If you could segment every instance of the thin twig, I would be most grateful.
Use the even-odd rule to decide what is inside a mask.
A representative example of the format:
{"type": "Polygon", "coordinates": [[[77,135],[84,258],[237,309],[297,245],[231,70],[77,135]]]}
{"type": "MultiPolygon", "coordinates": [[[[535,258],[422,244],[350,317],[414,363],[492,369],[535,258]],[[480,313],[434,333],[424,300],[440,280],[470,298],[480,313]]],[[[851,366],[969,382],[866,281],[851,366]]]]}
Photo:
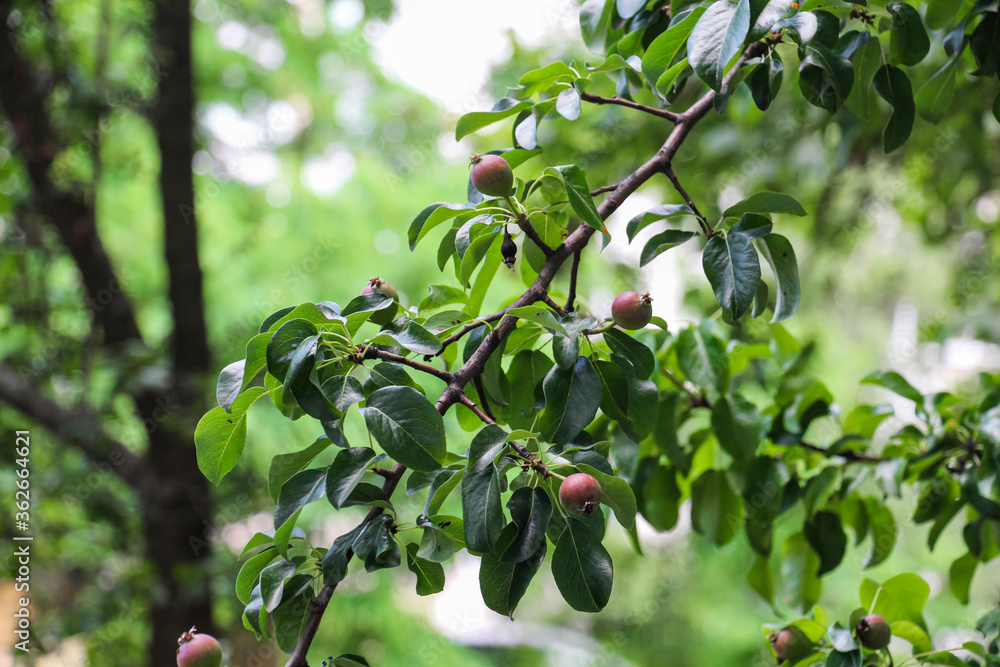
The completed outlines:
{"type": "Polygon", "coordinates": [[[826,449],[816,445],[801,441],[793,444],[804,449],[830,456],[837,456],[851,461],[873,463],[878,463],[886,460],[882,458],[850,450],[831,452],[826,449]]]}
{"type": "Polygon", "coordinates": [[[550,257],[555,251],[543,241],[526,216],[522,214],[517,217],[515,222],[528,238],[538,246],[546,257],[550,257]]]}
{"type": "Polygon", "coordinates": [[[711,407],[709,401],[703,396],[695,392],[689,388],[672,373],[669,369],[663,368],[661,371],[663,375],[669,379],[674,385],[687,394],[693,407],[711,407]]]}
{"type": "Polygon", "coordinates": [[[557,304],[546,294],[541,300],[542,301],[551,308],[561,317],[566,317],[569,313],[557,304]]]}
{"type": "Polygon", "coordinates": [[[366,345],[357,352],[347,358],[354,363],[360,364],[363,360],[370,359],[379,359],[400,364],[431,375],[447,383],[453,379],[453,374],[437,368],[400,355],[381,350],[371,345],[366,345]]]}
{"type": "Polygon", "coordinates": [[[565,308],[566,311],[571,312],[574,310],[574,304],[576,296],[578,275],[582,252],[582,248],[574,252],[571,266],[569,290],[568,296],[565,308]]]}
{"type": "MultiPolygon", "coordinates": [[[[526,448],[515,441],[508,443],[520,457],[528,461],[531,468],[540,473],[543,477],[548,478],[554,474],[550,468],[546,465],[536,456],[526,448]]],[[[463,394],[459,401],[463,405],[467,407],[482,420],[485,424],[496,424],[495,420],[478,407],[473,401],[463,394]]]]}
{"type": "Polygon", "coordinates": [[[478,395],[484,413],[491,419],[495,421],[495,417],[492,412],[488,402],[484,386],[482,380],[482,376],[480,374],[474,378],[474,385],[478,395]]]}
{"type": "Polygon", "coordinates": [[[444,353],[445,349],[451,344],[459,340],[472,331],[487,323],[493,322],[502,318],[506,314],[507,308],[487,316],[477,318],[457,331],[457,332],[446,338],[442,341],[441,348],[434,356],[438,356],[444,353]]]}
{"type": "Polygon", "coordinates": [[[608,98],[598,95],[585,92],[581,92],[581,99],[588,102],[601,105],[605,104],[622,106],[636,110],[677,123],[681,121],[682,115],[675,112],[640,104],[617,96],[608,98]]]}
{"type": "Polygon", "coordinates": [[[602,186],[590,192],[591,196],[596,196],[607,192],[611,192],[615,190],[620,185],[616,183],[610,185],[602,186]]]}
{"type": "Polygon", "coordinates": [[[693,211],[706,237],[710,238],[714,235],[714,231],[708,223],[706,218],[698,209],[679,181],[672,168],[671,163],[667,163],[663,170],[663,172],[671,182],[676,190],[680,193],[688,207],[693,211]]]}

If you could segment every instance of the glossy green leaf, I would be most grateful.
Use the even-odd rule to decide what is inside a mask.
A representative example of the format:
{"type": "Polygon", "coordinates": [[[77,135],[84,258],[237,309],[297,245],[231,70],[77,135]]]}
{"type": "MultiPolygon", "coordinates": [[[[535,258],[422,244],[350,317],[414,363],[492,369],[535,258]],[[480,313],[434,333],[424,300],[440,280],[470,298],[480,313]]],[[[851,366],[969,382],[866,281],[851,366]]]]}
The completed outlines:
{"type": "Polygon", "coordinates": [[[418,544],[411,543],[406,546],[407,554],[407,568],[417,576],[416,591],[419,596],[431,595],[440,592],[444,589],[445,579],[444,569],[440,563],[430,561],[418,556],[418,544]]]}
{"type": "Polygon", "coordinates": [[[818,557],[810,547],[804,535],[800,532],[788,537],[782,545],[781,579],[788,596],[801,609],[810,609],[820,597],[821,583],[817,573],[820,564],[818,557]]]}
{"type": "Polygon", "coordinates": [[[323,381],[320,390],[325,397],[338,410],[344,413],[350,406],[365,400],[361,382],[356,378],[348,375],[333,375],[323,381]]]}
{"type": "Polygon", "coordinates": [[[666,30],[658,35],[648,46],[642,58],[642,72],[653,87],[662,75],[672,66],[677,58],[684,50],[692,30],[705,10],[704,7],[698,6],[684,18],[672,25],[666,30]]]}
{"type": "Polygon", "coordinates": [[[886,7],[892,18],[890,30],[889,62],[894,65],[915,65],[923,60],[930,50],[930,42],[918,11],[912,5],[902,2],[893,2],[886,7]]]}
{"type": "Polygon", "coordinates": [[[424,396],[411,387],[393,386],[379,389],[372,394],[361,411],[369,431],[391,458],[409,467],[418,470],[434,470],[440,467],[446,451],[444,424],[440,414],[424,396]]]}
{"type": "Polygon", "coordinates": [[[531,558],[545,541],[545,532],[553,510],[548,494],[541,488],[522,487],[514,491],[507,504],[511,519],[517,530],[516,536],[508,547],[501,551],[502,555],[501,560],[505,562],[520,563],[531,558]]]}
{"type": "Polygon", "coordinates": [[[681,331],[678,336],[677,343],[678,363],[685,376],[696,385],[710,392],[713,396],[726,389],[729,378],[729,359],[722,341],[714,335],[709,327],[703,325],[696,328],[690,327],[681,331]]]}
{"type": "Polygon", "coordinates": [[[223,407],[213,408],[199,420],[194,436],[199,470],[216,486],[226,474],[236,465],[242,453],[246,439],[246,413],[249,407],[265,393],[262,387],[252,387],[240,395],[233,403],[228,413],[223,407]]]}
{"type": "Polygon", "coordinates": [[[464,304],[468,302],[468,298],[464,291],[458,288],[448,285],[428,285],[429,294],[420,302],[419,307],[420,311],[436,309],[447,305],[456,304],[464,304]]]}
{"type": "Polygon", "coordinates": [[[846,553],[847,539],[842,527],[840,518],[836,513],[828,511],[818,511],[803,525],[803,532],[810,545],[820,558],[820,565],[817,575],[821,577],[838,566],[846,553]]]}
{"type": "Polygon", "coordinates": [[[797,309],[801,296],[799,281],[797,262],[794,251],[788,239],[781,235],[771,233],[766,236],[757,243],[762,255],[770,266],[776,283],[775,303],[774,314],[771,323],[781,322],[791,317],[797,309]]]}
{"type": "Polygon", "coordinates": [[[391,530],[393,523],[392,517],[387,514],[381,514],[362,526],[353,543],[352,548],[356,556],[365,563],[365,570],[370,573],[380,569],[396,567],[401,563],[399,545],[395,540],[391,530]]]}
{"type": "Polygon", "coordinates": [[[321,565],[324,584],[336,585],[346,577],[350,559],[353,554],[351,547],[365,525],[361,524],[347,533],[336,538],[322,560],[321,565]]]}
{"type": "Polygon", "coordinates": [[[372,464],[386,457],[378,454],[373,449],[366,447],[347,448],[340,451],[326,472],[325,491],[329,501],[333,507],[338,509],[342,508],[354,489],[372,464]]]}
{"type": "Polygon", "coordinates": [[[587,183],[585,172],[579,167],[575,165],[565,165],[546,168],[545,174],[557,176],[563,181],[568,200],[573,210],[582,221],[599,231],[606,231],[603,220],[598,212],[590,193],[591,189],[587,183]]]}
{"type": "Polygon", "coordinates": [[[578,357],[573,367],[566,369],[554,366],[544,379],[543,388],[545,399],[545,407],[540,416],[538,427],[546,440],[557,443],[568,442],[593,421],[600,404],[601,397],[600,380],[590,360],[585,357],[578,357]]]}
{"type": "Polygon", "coordinates": [[[506,432],[497,425],[488,425],[479,431],[470,444],[468,467],[461,481],[463,518],[466,543],[470,551],[485,553],[493,550],[505,522],[501,503],[499,473],[494,461],[497,456],[506,445],[506,432]]]}
{"type": "Polygon", "coordinates": [[[805,216],[806,212],[799,202],[791,196],[781,193],[765,191],[756,194],[728,208],[724,213],[723,217],[739,217],[746,213],[787,213],[798,216],[805,216]]]}
{"type": "Polygon", "coordinates": [[[722,448],[738,461],[744,461],[753,456],[761,440],[762,430],[760,413],[754,405],[738,394],[728,394],[719,398],[712,407],[712,428],[722,448]]]}
{"type": "Polygon", "coordinates": [[[552,330],[564,336],[569,336],[568,332],[558,320],[556,315],[551,309],[541,306],[532,305],[509,309],[506,314],[535,323],[552,330]]]}
{"type": "Polygon", "coordinates": [[[773,606],[774,604],[775,587],[768,559],[766,556],[759,555],[755,560],[753,565],[747,576],[747,583],[767,602],[773,606]]]}
{"type": "Polygon", "coordinates": [[[912,88],[908,78],[903,71],[890,65],[885,65],[876,72],[873,81],[874,90],[894,108],[883,133],[884,152],[889,153],[903,145],[909,137],[912,130],[915,114],[915,109],[912,88]]]}
{"type": "Polygon", "coordinates": [[[727,65],[739,52],[750,29],[750,6],[748,0],[719,0],[708,7],[698,20],[690,35],[687,45],[688,58],[698,77],[716,91],[720,89],[727,65]]]}
{"type": "Polygon", "coordinates": [[[731,232],[724,237],[720,235],[713,236],[706,245],[703,253],[702,264],[719,304],[736,319],[748,310],[752,304],[761,275],[759,259],[750,239],[743,234],[731,232]]]}
{"type": "Polygon", "coordinates": [[[898,532],[895,520],[890,510],[876,498],[865,498],[865,507],[873,540],[872,551],[864,565],[865,568],[873,567],[884,561],[893,550],[898,536],[898,532]]]}
{"type": "Polygon", "coordinates": [[[898,373],[894,371],[872,373],[861,380],[861,384],[872,384],[883,387],[902,397],[914,402],[919,409],[923,403],[923,395],[918,391],[898,373]]]}
{"type": "Polygon", "coordinates": [[[613,565],[609,554],[591,528],[578,518],[570,517],[556,544],[552,562],[552,572],[558,588],[564,599],[573,609],[583,612],[597,612],[605,607],[610,598],[613,582],[613,565]]]}
{"type": "Polygon", "coordinates": [[[371,340],[372,344],[392,345],[396,344],[416,354],[425,355],[435,355],[441,348],[441,343],[436,336],[414,320],[410,319],[401,327],[385,328],[371,340]]]}
{"type": "Polygon", "coordinates": [[[252,597],[252,593],[259,577],[264,568],[272,562],[278,555],[275,549],[269,549],[249,559],[243,565],[238,574],[236,582],[236,591],[238,599],[245,605],[249,604],[252,597]]]}
{"type": "Polygon", "coordinates": [[[966,554],[955,560],[950,567],[949,572],[949,585],[952,593],[964,606],[969,603],[969,598],[971,582],[976,568],[979,562],[977,558],[970,553],[966,554]]]}
{"type": "Polygon", "coordinates": [[[855,75],[855,82],[846,101],[846,106],[857,115],[863,118],[868,118],[871,106],[871,100],[872,82],[875,74],[883,63],[882,47],[876,35],[852,54],[851,59],[855,75]]]}
{"type": "Polygon", "coordinates": [[[831,114],[835,113],[847,99],[854,84],[853,65],[850,61],[834,53],[818,42],[811,42],[802,47],[805,55],[801,61],[799,83],[801,92],[809,103],[827,110],[831,114]]]}
{"type": "Polygon", "coordinates": [[[626,231],[628,239],[631,242],[640,231],[652,223],[659,220],[686,215],[694,216],[694,212],[686,205],[661,205],[648,210],[635,216],[627,222],[626,231]]]}
{"type": "Polygon", "coordinates": [[[695,232],[676,230],[666,230],[650,238],[643,249],[640,258],[640,266],[645,266],[661,254],[668,250],[684,243],[695,236],[695,232]]]}
{"type": "Polygon", "coordinates": [[[279,528],[295,513],[306,505],[323,497],[326,489],[325,484],[326,474],[324,470],[316,469],[309,469],[296,473],[282,486],[274,514],[274,527],[279,528]]]}
{"type": "MultiPolygon", "coordinates": [[[[508,97],[504,97],[497,101],[493,108],[487,112],[474,112],[463,115],[456,125],[455,137],[456,141],[484,127],[531,108],[534,103],[530,100],[518,100],[508,97]]],[[[411,235],[411,250],[414,243],[411,235]]]]}
{"type": "Polygon", "coordinates": [[[524,560],[516,563],[501,558],[500,554],[508,551],[516,536],[518,529],[514,522],[505,526],[498,539],[497,550],[483,555],[479,577],[481,590],[484,602],[488,608],[502,615],[513,618],[513,612],[526,591],[531,580],[540,568],[547,550],[547,542],[542,538],[536,551],[524,560]]]}
{"type": "MultiPolygon", "coordinates": [[[[410,249],[413,250],[417,244],[427,233],[440,224],[474,209],[474,204],[462,204],[446,202],[437,202],[426,207],[417,215],[411,223],[408,230],[408,240],[410,249]]],[[[530,102],[526,103],[530,106],[530,102]]]]}
{"type": "Polygon", "coordinates": [[[915,99],[916,110],[922,118],[936,124],[943,120],[954,98],[956,83],[956,73],[958,58],[953,58],[924,83],[917,92],[915,99]]]}

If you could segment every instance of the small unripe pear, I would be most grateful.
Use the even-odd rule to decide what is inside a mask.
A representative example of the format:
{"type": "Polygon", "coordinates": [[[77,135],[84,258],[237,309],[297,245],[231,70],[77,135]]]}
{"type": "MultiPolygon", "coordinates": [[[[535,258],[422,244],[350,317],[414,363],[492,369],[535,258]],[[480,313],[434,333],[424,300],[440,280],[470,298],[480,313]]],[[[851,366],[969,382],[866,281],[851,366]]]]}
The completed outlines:
{"type": "Polygon", "coordinates": [[[189,631],[182,634],[178,640],[179,647],[177,651],[177,667],[220,667],[222,660],[222,648],[218,641],[210,635],[196,633],[196,628],[192,627],[189,631]]]}
{"type": "Polygon", "coordinates": [[[590,514],[599,506],[602,495],[601,487],[597,479],[586,473],[575,473],[565,478],[560,486],[559,495],[562,506],[568,511],[578,513],[586,516],[590,514]]]}
{"type": "Polygon", "coordinates": [[[864,647],[874,650],[879,650],[887,647],[890,642],[892,633],[889,623],[881,616],[877,614],[869,614],[862,618],[859,622],[856,629],[856,633],[859,640],[864,647]]]}
{"type": "Polygon", "coordinates": [[[398,310],[398,294],[391,284],[376,277],[372,277],[369,282],[363,290],[362,295],[377,293],[391,298],[395,303],[385,308],[373,312],[369,317],[369,321],[381,326],[393,321],[398,310]]]}
{"type": "Polygon", "coordinates": [[[649,293],[642,294],[632,291],[626,291],[616,297],[612,304],[612,316],[615,323],[623,329],[632,330],[642,329],[650,322],[652,315],[651,298],[649,293]]]}
{"type": "Polygon", "coordinates": [[[472,166],[471,176],[472,186],[482,194],[493,197],[502,197],[510,194],[514,181],[512,169],[505,159],[497,155],[485,155],[477,154],[470,159],[472,166]]]}
{"type": "Polygon", "coordinates": [[[813,652],[813,644],[799,627],[789,626],[771,634],[768,638],[779,660],[793,663],[803,659],[813,652]]]}

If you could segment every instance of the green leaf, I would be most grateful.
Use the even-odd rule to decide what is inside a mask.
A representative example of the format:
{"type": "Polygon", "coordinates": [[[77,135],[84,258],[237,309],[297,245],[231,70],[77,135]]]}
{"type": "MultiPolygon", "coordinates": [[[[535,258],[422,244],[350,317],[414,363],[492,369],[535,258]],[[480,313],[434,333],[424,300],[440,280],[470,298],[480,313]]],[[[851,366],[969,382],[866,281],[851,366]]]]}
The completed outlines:
{"type": "Polygon", "coordinates": [[[373,572],[380,569],[396,567],[401,563],[399,546],[392,534],[393,522],[392,517],[386,514],[382,514],[363,526],[352,546],[354,551],[358,558],[364,561],[366,572],[373,572]]]}
{"type": "Polygon", "coordinates": [[[532,305],[509,309],[506,314],[535,323],[552,330],[564,336],[569,336],[568,332],[558,320],[552,310],[541,306],[532,305]]]}
{"type": "Polygon", "coordinates": [[[729,359],[722,341],[712,333],[708,326],[704,325],[697,328],[690,327],[681,331],[678,336],[677,343],[678,364],[687,378],[699,387],[706,390],[713,396],[725,390],[729,379],[729,359]]]}
{"type": "Polygon", "coordinates": [[[884,561],[893,550],[898,534],[895,520],[890,510],[883,504],[875,498],[869,497],[864,499],[865,509],[868,516],[873,541],[872,552],[863,567],[868,568],[873,567],[884,561]]]}
{"type": "Polygon", "coordinates": [[[952,59],[921,86],[916,95],[915,101],[917,113],[926,120],[935,124],[939,123],[945,116],[954,97],[956,82],[956,71],[958,60],[957,55],[952,59]]]}
{"type": "Polygon", "coordinates": [[[599,537],[582,521],[574,517],[570,517],[565,528],[557,541],[552,562],[552,572],[558,588],[564,599],[573,609],[583,612],[597,612],[604,608],[609,600],[613,583],[613,566],[610,556],[601,543],[599,537]]]}
{"type": "Polygon", "coordinates": [[[470,443],[468,467],[462,480],[462,502],[465,542],[470,551],[485,553],[493,550],[505,522],[501,504],[499,474],[494,460],[506,445],[506,432],[496,424],[483,427],[470,443]]]}
{"type": "Polygon", "coordinates": [[[420,311],[431,310],[439,308],[447,305],[458,303],[465,304],[468,302],[468,296],[461,289],[448,285],[428,285],[429,295],[423,299],[418,306],[420,311]]]}
{"type": "MultiPolygon", "coordinates": [[[[497,101],[493,108],[487,112],[472,112],[461,117],[456,125],[455,139],[457,141],[477,130],[516,114],[532,107],[534,103],[530,100],[518,100],[508,97],[504,97],[497,101]]],[[[411,239],[411,250],[414,242],[411,239]]]]}
{"type": "Polygon", "coordinates": [[[333,444],[329,438],[321,437],[304,449],[297,452],[276,455],[271,462],[268,475],[268,486],[269,494],[273,500],[277,501],[281,488],[287,480],[307,466],[321,453],[333,444]]]}
{"type": "Polygon", "coordinates": [[[513,612],[542,563],[547,550],[547,543],[543,537],[536,551],[525,560],[515,563],[502,559],[500,554],[507,551],[515,538],[518,528],[513,522],[505,526],[499,537],[496,551],[484,554],[482,559],[479,576],[481,593],[486,606],[499,614],[513,618],[513,612]]]}
{"type": "Polygon", "coordinates": [[[712,428],[721,446],[737,461],[745,461],[753,456],[761,440],[762,430],[760,414],[754,405],[738,394],[732,395],[726,394],[715,402],[712,408],[712,428]]]}
{"type": "Polygon", "coordinates": [[[795,602],[800,609],[809,609],[815,604],[819,597],[822,583],[816,573],[819,567],[819,559],[810,547],[804,535],[800,532],[787,537],[782,547],[781,579],[784,583],[791,600],[795,602]]]}
{"type": "Polygon", "coordinates": [[[531,428],[537,412],[536,404],[541,396],[541,387],[544,378],[552,366],[552,361],[544,354],[536,350],[522,350],[515,355],[508,368],[507,375],[511,387],[522,387],[522,391],[512,391],[509,403],[505,409],[508,425],[513,428],[531,428]]]}
{"type": "Polygon", "coordinates": [[[735,320],[748,310],[752,304],[761,275],[759,259],[750,239],[744,234],[737,232],[731,232],[724,237],[720,234],[712,237],[705,246],[702,259],[703,267],[719,303],[735,320]]]}
{"type": "Polygon", "coordinates": [[[929,39],[918,12],[914,7],[903,2],[894,2],[885,7],[892,17],[890,32],[889,62],[894,65],[915,65],[922,61],[929,51],[930,47],[929,39]]]}
{"type": "Polygon", "coordinates": [[[659,234],[655,235],[647,242],[642,251],[640,259],[640,266],[645,266],[665,251],[682,244],[695,236],[695,232],[676,230],[667,230],[659,234]]]}
{"type": "Polygon", "coordinates": [[[791,244],[786,237],[776,234],[769,234],[758,242],[758,247],[761,253],[770,266],[775,279],[776,289],[774,314],[771,323],[781,322],[791,317],[797,309],[800,299],[800,289],[796,257],[791,244]]]}
{"type": "Polygon", "coordinates": [[[637,508],[636,498],[630,486],[625,480],[615,476],[607,474],[587,464],[580,464],[576,467],[581,471],[589,474],[596,478],[601,486],[601,502],[611,508],[617,520],[627,531],[634,527],[637,508]]]}
{"type": "Polygon", "coordinates": [[[724,212],[723,217],[739,217],[746,213],[787,213],[798,216],[805,216],[806,212],[797,200],[788,195],[770,191],[764,191],[755,194],[748,198],[730,207],[724,212]]]}
{"type": "Polygon", "coordinates": [[[391,325],[383,329],[371,340],[372,344],[383,344],[388,345],[397,344],[410,351],[422,355],[434,355],[442,348],[438,337],[410,318],[399,330],[394,330],[391,325]]]}
{"type": "Polygon", "coordinates": [[[274,528],[280,528],[294,514],[306,505],[319,499],[324,495],[326,489],[325,484],[326,474],[324,470],[316,469],[309,469],[296,473],[282,486],[274,516],[274,528]]]}
{"type": "Polygon", "coordinates": [[[734,2],[727,0],[720,0],[709,6],[699,19],[691,33],[687,44],[688,58],[698,77],[716,91],[720,89],[727,64],[738,54],[749,31],[750,25],[750,8],[748,0],[738,0],[734,2]]]}
{"type": "Polygon", "coordinates": [[[475,209],[474,205],[469,203],[463,204],[444,202],[437,202],[427,206],[417,215],[411,223],[408,230],[408,240],[411,251],[415,248],[417,244],[427,233],[440,224],[455,217],[475,209]]]}
{"type": "Polygon", "coordinates": [[[747,37],[745,45],[759,40],[769,33],[774,30],[773,26],[784,19],[791,17],[796,13],[796,5],[785,0],[759,0],[751,4],[751,18],[752,26],[747,37]],[[754,17],[755,9],[762,1],[767,1],[766,5],[754,17]]]}
{"type": "Polygon", "coordinates": [[[422,515],[417,520],[417,525],[423,527],[423,534],[417,554],[427,560],[440,563],[450,560],[458,548],[457,542],[449,533],[429,519],[422,515]]]}
{"type": "Polygon", "coordinates": [[[547,493],[541,488],[522,487],[514,491],[507,503],[512,522],[516,527],[518,533],[509,546],[503,551],[498,550],[502,555],[501,560],[505,562],[518,563],[523,562],[532,557],[545,542],[545,532],[552,514],[552,506],[547,493]]]}
{"type": "Polygon", "coordinates": [[[296,563],[290,560],[281,560],[264,567],[261,573],[261,592],[264,604],[264,609],[269,612],[273,612],[278,606],[282,600],[285,580],[292,576],[297,568],[296,563]]]}
{"type": "Polygon", "coordinates": [[[610,0],[585,0],[580,8],[579,17],[582,36],[589,49],[603,54],[608,39],[616,41],[617,37],[608,37],[610,24],[614,13],[614,3],[610,0]]]}
{"type": "Polygon", "coordinates": [[[885,65],[876,72],[873,81],[874,90],[893,107],[893,111],[883,133],[884,152],[889,153],[903,145],[910,136],[915,116],[915,109],[912,89],[908,78],[903,71],[890,65],[885,65]]]}
{"type": "Polygon", "coordinates": [[[331,402],[338,411],[345,412],[351,405],[363,401],[365,397],[361,383],[358,379],[348,375],[334,375],[324,380],[320,388],[321,393],[331,402]]]}
{"type": "Polygon", "coordinates": [[[952,594],[964,605],[969,603],[969,595],[971,582],[976,568],[979,562],[977,558],[970,553],[966,554],[955,560],[952,564],[949,570],[949,583],[952,594]]]}
{"type": "Polygon", "coordinates": [[[673,529],[676,525],[679,517],[679,506],[682,495],[677,483],[674,469],[660,465],[656,459],[648,457],[640,467],[640,471],[633,482],[636,486],[636,500],[642,515],[656,530],[663,532],[673,529]]]}
{"type": "Polygon", "coordinates": [[[862,118],[868,118],[871,105],[871,96],[872,82],[875,74],[882,65],[883,55],[881,45],[876,35],[868,41],[865,45],[856,50],[851,59],[855,73],[855,81],[845,105],[852,111],[862,118]]]}
{"type": "Polygon", "coordinates": [[[627,224],[626,231],[629,242],[633,240],[637,233],[653,222],[663,219],[685,215],[689,215],[693,216],[694,212],[686,205],[661,205],[648,210],[633,217],[627,224]]]}
{"type": "Polygon", "coordinates": [[[777,54],[773,54],[765,59],[764,63],[754,66],[746,81],[752,95],[755,104],[760,110],[765,111],[769,108],[773,99],[779,92],[783,77],[783,64],[777,54]]]}
{"type": "Polygon", "coordinates": [[[947,26],[949,22],[961,5],[957,0],[928,0],[926,12],[926,17],[927,27],[933,30],[938,30],[947,26]]]}
{"type": "Polygon", "coordinates": [[[749,238],[754,239],[759,239],[767,236],[773,228],[773,223],[770,218],[760,214],[754,213],[744,213],[736,223],[732,227],[730,231],[742,233],[749,238]]]}
{"type": "Polygon", "coordinates": [[[245,605],[249,604],[252,597],[252,593],[259,576],[263,570],[278,555],[275,549],[269,549],[247,560],[241,568],[237,577],[236,586],[236,591],[238,599],[245,605]]]}
{"type": "Polygon", "coordinates": [[[260,387],[252,387],[240,395],[233,403],[229,413],[222,407],[213,408],[199,420],[194,436],[199,468],[209,481],[217,485],[221,480],[237,463],[242,453],[246,439],[246,413],[249,407],[266,392],[260,387]]]}
{"type": "Polygon", "coordinates": [[[419,596],[431,595],[442,591],[445,583],[445,573],[441,564],[424,559],[418,555],[418,544],[411,543],[406,546],[407,554],[407,568],[417,576],[416,591],[419,596]]]}
{"type": "Polygon", "coordinates": [[[354,542],[366,524],[361,524],[347,533],[336,538],[322,560],[321,565],[325,584],[336,585],[346,577],[350,559],[353,554],[351,548],[354,542]]]}
{"type": "Polygon", "coordinates": [[[698,5],[692,12],[660,34],[649,44],[642,58],[642,71],[653,88],[664,72],[668,70],[683,51],[693,28],[706,9],[698,5]]]}
{"type": "Polygon", "coordinates": [[[592,422],[599,408],[601,399],[600,380],[590,360],[585,357],[578,357],[573,367],[566,369],[555,366],[550,370],[543,382],[543,389],[545,397],[545,407],[539,419],[539,429],[548,442],[561,443],[570,441],[592,422]]]}
{"type": "Polygon", "coordinates": [[[333,659],[331,666],[329,667],[370,667],[369,662],[361,656],[353,654],[343,654],[333,659]]]}
{"type": "Polygon", "coordinates": [[[691,517],[694,530],[708,538],[719,547],[726,544],[736,535],[743,523],[743,502],[733,490],[724,472],[717,470],[708,470],[693,483],[691,489],[691,517]]]}
{"type": "Polygon", "coordinates": [[[842,527],[839,515],[829,511],[820,511],[813,515],[803,526],[803,532],[810,545],[820,558],[820,566],[816,576],[820,577],[836,568],[842,560],[846,551],[847,539],[842,527]]]}
{"type": "Polygon", "coordinates": [[[245,358],[227,365],[220,373],[216,390],[216,396],[219,406],[228,410],[243,389],[244,379],[244,371],[247,360],[245,358]]]}
{"type": "Polygon", "coordinates": [[[910,573],[903,573],[888,579],[881,586],[869,579],[864,579],[860,587],[859,598],[862,606],[868,609],[870,613],[881,614],[893,627],[897,621],[904,621],[921,626],[925,626],[922,614],[930,595],[930,587],[920,576],[910,573]]]}
{"type": "Polygon", "coordinates": [[[811,42],[802,47],[805,56],[801,60],[799,81],[800,89],[807,101],[815,106],[825,109],[832,115],[847,100],[854,84],[853,65],[850,61],[834,53],[818,42],[811,42]]]}
{"type": "Polygon", "coordinates": [[[427,471],[439,469],[446,452],[445,430],[441,416],[434,407],[421,393],[410,387],[392,386],[377,390],[368,399],[365,407],[360,409],[369,431],[392,458],[410,468],[427,471]]]}
{"type": "Polygon", "coordinates": [[[772,25],[770,32],[778,32],[782,30],[788,30],[792,37],[800,46],[809,43],[817,34],[819,27],[817,14],[807,11],[800,11],[790,17],[781,20],[772,25]]]}
{"type": "Polygon", "coordinates": [[[356,447],[341,450],[327,470],[325,482],[325,492],[330,503],[337,509],[344,507],[346,502],[371,465],[376,462],[385,459],[385,455],[379,455],[373,449],[366,447],[356,447]]]}
{"type": "Polygon", "coordinates": [[[651,349],[623,331],[612,328],[603,332],[603,337],[606,343],[613,353],[625,357],[632,365],[637,376],[643,379],[648,379],[653,373],[655,366],[655,358],[651,349]]]}
{"type": "Polygon", "coordinates": [[[413,380],[401,365],[390,362],[381,362],[369,369],[369,376],[363,384],[363,390],[366,395],[370,395],[375,391],[384,387],[399,386],[408,386],[423,394],[423,388],[413,380]]]}
{"type": "Polygon", "coordinates": [[[568,120],[573,121],[580,117],[581,109],[581,100],[579,92],[574,88],[569,88],[560,92],[556,101],[556,111],[562,116],[568,120]]]}
{"type": "Polygon", "coordinates": [[[764,600],[773,606],[775,593],[773,577],[771,571],[768,558],[766,556],[758,555],[750,571],[747,576],[747,582],[764,600]]]}
{"type": "Polygon", "coordinates": [[[918,409],[922,407],[923,403],[923,395],[918,391],[896,371],[875,372],[861,380],[861,384],[872,384],[883,387],[902,397],[914,402],[918,409]]]}
{"type": "Polygon", "coordinates": [[[546,168],[545,174],[556,175],[563,181],[569,202],[573,210],[582,221],[599,231],[607,232],[604,223],[593,201],[587,181],[585,172],[579,167],[575,165],[565,165],[546,168]]]}

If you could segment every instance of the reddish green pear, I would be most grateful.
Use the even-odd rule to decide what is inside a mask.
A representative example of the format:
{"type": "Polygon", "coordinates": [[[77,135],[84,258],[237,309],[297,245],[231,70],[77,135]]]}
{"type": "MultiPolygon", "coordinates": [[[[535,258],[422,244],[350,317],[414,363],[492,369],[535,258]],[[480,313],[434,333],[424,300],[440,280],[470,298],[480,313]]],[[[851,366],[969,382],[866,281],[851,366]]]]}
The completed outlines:
{"type": "Polygon", "coordinates": [[[189,631],[182,634],[178,640],[179,647],[177,651],[177,667],[220,667],[222,660],[222,648],[218,641],[210,635],[196,633],[196,628],[192,627],[189,631]]]}
{"type": "Polygon", "coordinates": [[[601,487],[597,479],[586,473],[575,473],[567,477],[562,483],[559,490],[560,503],[568,511],[581,514],[585,516],[590,514],[599,506],[602,495],[601,487]]]}

